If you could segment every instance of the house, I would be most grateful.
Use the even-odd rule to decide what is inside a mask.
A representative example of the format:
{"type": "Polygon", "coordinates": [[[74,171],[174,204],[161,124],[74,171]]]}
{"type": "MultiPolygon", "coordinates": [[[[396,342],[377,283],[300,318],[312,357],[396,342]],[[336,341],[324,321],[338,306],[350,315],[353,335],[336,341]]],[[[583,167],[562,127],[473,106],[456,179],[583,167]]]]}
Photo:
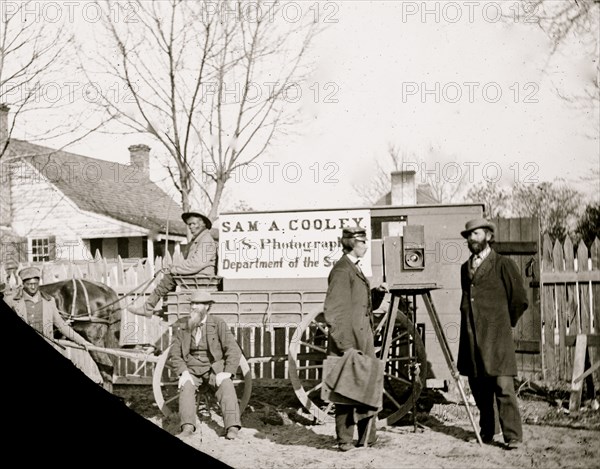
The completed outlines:
{"type": "Polygon", "coordinates": [[[121,164],[55,149],[8,137],[8,107],[0,104],[0,149],[9,141],[0,161],[2,181],[0,187],[0,234],[2,238],[2,262],[12,258],[20,262],[35,262],[61,260],[91,260],[97,251],[105,258],[143,258],[161,255],[167,236],[171,247],[186,242],[186,227],[181,218],[182,208],[149,178],[149,147],[145,145],[130,145],[130,164],[121,164]]]}

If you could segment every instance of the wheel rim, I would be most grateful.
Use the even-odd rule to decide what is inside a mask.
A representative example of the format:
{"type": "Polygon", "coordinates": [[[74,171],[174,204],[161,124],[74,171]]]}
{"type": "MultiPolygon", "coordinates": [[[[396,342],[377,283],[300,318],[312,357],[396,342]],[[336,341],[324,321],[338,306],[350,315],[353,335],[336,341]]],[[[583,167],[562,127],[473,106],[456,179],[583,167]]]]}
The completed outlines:
{"type": "Polygon", "coordinates": [[[289,369],[289,377],[296,395],[306,410],[313,415],[316,421],[323,423],[333,420],[333,404],[322,401],[320,397],[323,368],[323,362],[327,355],[327,343],[328,329],[325,323],[322,313],[314,312],[304,318],[296,330],[290,342],[288,355],[289,369]]]}

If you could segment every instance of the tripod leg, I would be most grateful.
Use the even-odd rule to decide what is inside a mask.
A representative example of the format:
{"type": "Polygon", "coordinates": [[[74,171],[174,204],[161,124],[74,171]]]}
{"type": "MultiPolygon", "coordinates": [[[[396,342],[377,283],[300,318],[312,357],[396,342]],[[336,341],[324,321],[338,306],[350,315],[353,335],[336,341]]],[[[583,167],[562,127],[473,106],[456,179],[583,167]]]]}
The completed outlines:
{"type": "Polygon", "coordinates": [[[423,299],[427,309],[430,319],[432,323],[437,337],[439,341],[445,358],[452,376],[459,390],[473,428],[480,446],[484,446],[472,414],[459,376],[458,370],[454,362],[451,351],[444,333],[436,311],[433,305],[430,292],[423,293],[423,299]]]}

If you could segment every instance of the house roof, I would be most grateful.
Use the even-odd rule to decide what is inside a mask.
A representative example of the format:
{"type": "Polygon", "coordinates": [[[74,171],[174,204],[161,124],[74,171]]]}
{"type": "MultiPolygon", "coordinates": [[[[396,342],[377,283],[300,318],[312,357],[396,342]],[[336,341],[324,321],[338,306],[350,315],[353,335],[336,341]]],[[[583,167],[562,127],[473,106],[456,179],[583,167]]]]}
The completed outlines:
{"type": "Polygon", "coordinates": [[[159,187],[147,177],[138,172],[134,172],[131,166],[84,156],[30,143],[22,140],[10,139],[9,150],[9,158],[21,158],[29,162],[53,184],[81,209],[103,215],[160,233],[165,233],[168,219],[170,234],[186,235],[186,226],[181,219],[182,208],[159,187]]]}
{"type": "MultiPolygon", "coordinates": [[[[428,184],[418,184],[416,190],[416,205],[431,205],[440,204],[440,201],[436,199],[432,192],[431,186],[428,184]]],[[[374,205],[392,205],[391,195],[391,191],[380,198],[374,205]]]]}

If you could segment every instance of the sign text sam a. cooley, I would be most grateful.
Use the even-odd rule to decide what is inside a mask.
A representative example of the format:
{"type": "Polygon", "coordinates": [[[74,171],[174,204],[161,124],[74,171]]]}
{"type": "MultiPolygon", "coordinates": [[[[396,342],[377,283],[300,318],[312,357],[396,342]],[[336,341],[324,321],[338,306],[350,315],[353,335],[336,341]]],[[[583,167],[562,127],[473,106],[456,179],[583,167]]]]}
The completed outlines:
{"type": "MultiPolygon", "coordinates": [[[[268,278],[312,278],[327,277],[333,265],[342,256],[343,252],[340,240],[343,228],[360,226],[365,229],[370,240],[370,210],[328,210],[326,211],[304,211],[292,212],[223,214],[220,218],[219,251],[219,275],[229,279],[268,278]]],[[[369,249],[361,264],[363,271],[367,276],[371,276],[371,260],[369,249]]]]}

